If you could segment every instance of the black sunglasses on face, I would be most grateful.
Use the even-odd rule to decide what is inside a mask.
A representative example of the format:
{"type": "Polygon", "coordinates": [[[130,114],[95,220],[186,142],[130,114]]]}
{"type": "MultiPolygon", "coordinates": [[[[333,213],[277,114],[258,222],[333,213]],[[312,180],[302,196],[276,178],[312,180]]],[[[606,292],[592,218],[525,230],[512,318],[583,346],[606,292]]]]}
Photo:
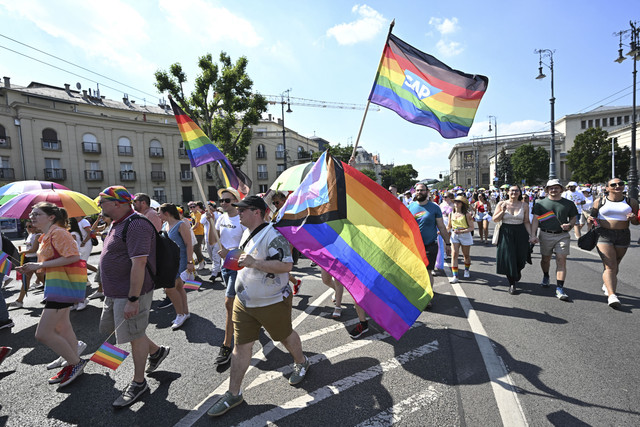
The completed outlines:
{"type": "Polygon", "coordinates": [[[234,200],[233,199],[227,198],[222,198],[224,199],[220,199],[218,200],[222,203],[230,203],[234,200]]]}
{"type": "Polygon", "coordinates": [[[617,187],[624,187],[624,183],[620,182],[616,183],[613,183],[609,184],[609,186],[614,188],[617,187]]]}

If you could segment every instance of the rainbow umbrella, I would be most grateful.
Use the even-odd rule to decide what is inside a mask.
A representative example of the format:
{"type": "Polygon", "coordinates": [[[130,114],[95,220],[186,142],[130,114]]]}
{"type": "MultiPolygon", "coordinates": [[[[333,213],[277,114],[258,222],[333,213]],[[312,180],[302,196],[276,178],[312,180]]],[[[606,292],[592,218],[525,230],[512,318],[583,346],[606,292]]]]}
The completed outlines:
{"type": "Polygon", "coordinates": [[[287,169],[278,176],[270,188],[275,191],[295,191],[311,169],[315,162],[310,162],[293,166],[287,169]]]}
{"type": "Polygon", "coordinates": [[[91,199],[83,194],[69,190],[60,190],[51,189],[43,190],[29,191],[16,196],[0,207],[0,217],[26,219],[31,211],[34,205],[40,202],[50,202],[60,207],[64,207],[67,211],[69,217],[77,217],[93,215],[100,212],[98,205],[91,199]]]}
{"type": "Polygon", "coordinates": [[[49,181],[29,180],[24,181],[17,181],[0,187],[0,205],[2,205],[18,195],[30,191],[53,189],[70,190],[61,184],[49,181]]]}

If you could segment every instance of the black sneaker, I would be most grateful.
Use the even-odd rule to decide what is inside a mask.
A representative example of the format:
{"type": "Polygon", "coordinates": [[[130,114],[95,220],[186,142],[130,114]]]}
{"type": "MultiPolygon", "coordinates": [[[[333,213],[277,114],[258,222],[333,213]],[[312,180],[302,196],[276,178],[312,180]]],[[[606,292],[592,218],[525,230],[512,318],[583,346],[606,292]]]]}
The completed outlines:
{"type": "Polygon", "coordinates": [[[220,348],[219,354],[215,360],[215,364],[219,365],[223,365],[229,362],[231,358],[232,350],[230,347],[222,345],[220,348]]]}
{"type": "Polygon", "coordinates": [[[170,351],[169,347],[160,346],[159,350],[155,353],[153,355],[149,355],[148,359],[148,363],[145,372],[148,373],[155,371],[160,364],[168,355],[170,351]]]}
{"type": "Polygon", "coordinates": [[[543,278],[541,284],[542,287],[547,288],[550,286],[550,277],[548,276],[543,276],[543,278]]]}
{"type": "Polygon", "coordinates": [[[173,304],[171,300],[167,297],[156,307],[159,309],[164,309],[172,306],[173,304]]]}
{"type": "Polygon", "coordinates": [[[363,335],[364,333],[368,332],[368,321],[364,321],[366,322],[359,322],[349,333],[351,338],[353,339],[357,339],[363,335]]]}
{"type": "Polygon", "coordinates": [[[130,405],[136,401],[143,393],[149,389],[146,379],[141,385],[133,381],[124,389],[122,395],[115,400],[112,405],[117,408],[122,408],[130,405]]]}
{"type": "Polygon", "coordinates": [[[10,319],[7,319],[7,320],[0,322],[0,329],[11,328],[15,326],[14,322],[10,319]]]}

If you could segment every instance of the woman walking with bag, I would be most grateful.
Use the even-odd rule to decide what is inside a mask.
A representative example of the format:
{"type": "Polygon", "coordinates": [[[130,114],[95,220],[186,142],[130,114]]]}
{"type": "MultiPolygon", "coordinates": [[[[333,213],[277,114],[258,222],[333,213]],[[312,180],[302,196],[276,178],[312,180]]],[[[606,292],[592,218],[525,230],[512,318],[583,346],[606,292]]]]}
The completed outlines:
{"type": "Polygon", "coordinates": [[[78,356],[87,346],[77,340],[69,317],[70,307],[83,300],[86,287],[86,265],[81,261],[77,245],[70,233],[65,229],[68,219],[66,210],[48,202],[41,202],[34,206],[29,216],[34,226],[44,233],[38,251],[38,262],[25,264],[17,270],[24,274],[44,268],[46,274],[44,295],[46,303],[36,330],[35,336],[37,340],[46,345],[67,362],[66,366],[49,380],[50,384],[60,383],[60,387],[68,385],[82,373],[88,360],[83,360],[78,356]]]}
{"type": "Polygon", "coordinates": [[[630,235],[629,224],[638,225],[638,201],[623,196],[624,182],[617,178],[609,180],[607,187],[608,194],[595,200],[589,221],[593,223],[594,213],[598,221],[599,228],[597,229],[598,237],[597,249],[604,266],[604,270],[602,276],[604,284],[602,289],[608,298],[608,305],[613,308],[618,308],[621,304],[616,294],[617,286],[617,275],[620,263],[630,244],[630,235]]]}
{"type": "Polygon", "coordinates": [[[523,197],[520,187],[512,184],[508,191],[509,199],[498,203],[495,210],[494,221],[502,221],[499,230],[496,261],[497,273],[506,276],[509,282],[509,293],[513,296],[516,292],[516,284],[521,278],[521,271],[530,260],[530,252],[531,228],[529,216],[529,204],[522,201],[523,197]]]}

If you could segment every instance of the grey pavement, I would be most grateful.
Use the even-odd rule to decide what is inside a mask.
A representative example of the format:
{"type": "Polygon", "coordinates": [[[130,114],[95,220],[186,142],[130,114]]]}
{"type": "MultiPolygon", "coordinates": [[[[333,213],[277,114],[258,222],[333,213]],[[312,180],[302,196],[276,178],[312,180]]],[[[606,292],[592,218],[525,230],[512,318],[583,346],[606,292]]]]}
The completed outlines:
{"type": "MultiPolygon", "coordinates": [[[[302,258],[294,273],[304,281],[299,295],[294,298],[294,324],[303,341],[304,353],[314,361],[305,380],[294,388],[287,383],[292,359],[281,346],[274,346],[265,333],[254,347],[253,365],[243,383],[245,402],[220,418],[212,419],[204,413],[225,390],[230,369],[213,365],[224,328],[223,288],[220,282],[205,282],[200,291],[188,291],[191,318],[180,331],[169,328],[175,314],[172,309],[152,311],[148,335],[159,344],[172,346],[171,354],[149,378],[151,391],[128,409],[113,410],[111,404],[132,377],[133,362],[128,358],[115,372],[92,362],[74,384],[59,390],[45,381],[54,372],[45,367],[56,355],[33,339],[41,308],[41,292],[29,293],[23,309],[10,311],[17,327],[0,331],[0,345],[11,345],[15,351],[0,367],[0,425],[263,425],[269,422],[279,425],[446,425],[503,425],[500,409],[505,403],[496,397],[477,340],[455,289],[442,274],[436,276],[434,310],[422,314],[412,329],[398,342],[384,333],[378,325],[370,321],[370,332],[360,340],[351,340],[347,332],[356,322],[352,299],[347,295],[341,320],[331,320],[331,294],[321,282],[319,271],[302,258]]],[[[515,385],[515,396],[528,425],[640,425],[637,359],[637,318],[640,305],[638,246],[639,228],[633,227],[633,244],[621,267],[619,291],[623,307],[617,311],[609,308],[600,290],[602,266],[596,254],[579,250],[573,241],[566,286],[570,302],[557,301],[552,290],[540,288],[539,255],[534,251],[533,264],[525,269],[518,296],[508,295],[506,279],[495,275],[495,247],[476,244],[472,249],[472,277],[459,284],[489,340],[491,348],[510,373],[498,386],[510,391],[509,380],[515,385]]],[[[95,299],[85,311],[70,314],[78,337],[88,343],[87,355],[93,353],[107,337],[97,331],[101,302],[95,299]]],[[[14,281],[3,292],[8,301],[15,299],[17,288],[14,281]]],[[[162,291],[156,291],[154,308],[162,297],[162,291]]],[[[96,264],[96,254],[89,261],[96,264]]]]}

